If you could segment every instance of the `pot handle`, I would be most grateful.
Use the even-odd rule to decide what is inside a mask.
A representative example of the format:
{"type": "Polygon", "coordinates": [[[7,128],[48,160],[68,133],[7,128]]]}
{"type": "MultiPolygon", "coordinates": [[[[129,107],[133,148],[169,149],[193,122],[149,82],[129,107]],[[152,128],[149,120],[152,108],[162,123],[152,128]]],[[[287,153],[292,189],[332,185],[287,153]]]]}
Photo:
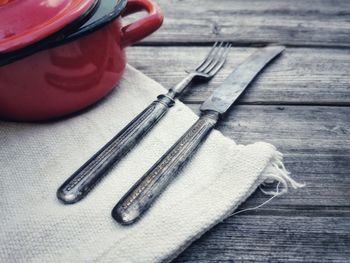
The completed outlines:
{"type": "Polygon", "coordinates": [[[147,16],[137,21],[125,26],[121,29],[122,31],[122,46],[125,47],[130,45],[144,38],[152,33],[158,29],[162,24],[163,20],[163,16],[162,12],[158,6],[149,0],[128,0],[126,7],[121,15],[124,17],[131,14],[144,10],[148,12],[147,16]]]}

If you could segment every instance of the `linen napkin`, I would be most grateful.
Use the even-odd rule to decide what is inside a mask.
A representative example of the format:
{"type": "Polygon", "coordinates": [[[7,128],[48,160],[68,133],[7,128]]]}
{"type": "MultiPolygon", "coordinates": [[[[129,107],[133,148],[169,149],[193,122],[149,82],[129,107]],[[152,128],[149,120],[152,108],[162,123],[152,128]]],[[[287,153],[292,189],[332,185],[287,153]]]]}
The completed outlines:
{"type": "Polygon", "coordinates": [[[259,142],[246,146],[238,145],[217,131],[213,131],[188,164],[142,219],[132,226],[123,226],[114,221],[110,215],[113,207],[124,194],[198,118],[192,111],[179,101],[160,122],[102,181],[85,199],[73,205],[63,205],[56,197],[56,189],[90,157],[108,141],[159,94],[166,92],[162,86],[128,65],[123,79],[115,90],[98,104],[76,115],[54,121],[42,123],[26,123],[0,122],[0,153],[1,167],[0,200],[1,215],[0,220],[0,261],[5,262],[158,262],[171,260],[205,232],[231,214],[259,185],[267,180],[277,180],[283,184],[285,191],[289,185],[295,188],[300,186],[289,177],[282,164],[282,155],[270,144],[259,142]]]}

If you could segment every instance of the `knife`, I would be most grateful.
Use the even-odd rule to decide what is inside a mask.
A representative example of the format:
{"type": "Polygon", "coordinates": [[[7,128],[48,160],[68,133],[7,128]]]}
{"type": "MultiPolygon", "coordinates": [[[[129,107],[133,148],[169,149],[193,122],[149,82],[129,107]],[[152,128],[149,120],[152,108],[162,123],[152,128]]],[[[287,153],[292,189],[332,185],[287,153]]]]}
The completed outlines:
{"type": "Polygon", "coordinates": [[[282,52],[286,48],[283,46],[268,46],[254,53],[245,61],[235,69],[201,106],[201,116],[177,142],[147,171],[122,198],[112,210],[112,217],[118,222],[124,225],[128,225],[138,220],[141,216],[153,203],[166,188],[175,177],[186,162],[208,135],[218,121],[220,116],[225,113],[238,98],[256,76],[265,66],[282,52]]]}
{"type": "Polygon", "coordinates": [[[225,62],[231,43],[216,42],[208,54],[199,66],[192,71],[188,72],[187,76],[165,94],[160,95],[145,109],[139,114],[95,154],[88,160],[59,187],[56,194],[58,199],[65,204],[72,204],[77,202],[84,198],[91,191],[113,166],[117,164],[151,129],[167,112],[173,106],[176,98],[180,96],[185,89],[194,80],[199,78],[208,81],[221,69],[225,62]]]}

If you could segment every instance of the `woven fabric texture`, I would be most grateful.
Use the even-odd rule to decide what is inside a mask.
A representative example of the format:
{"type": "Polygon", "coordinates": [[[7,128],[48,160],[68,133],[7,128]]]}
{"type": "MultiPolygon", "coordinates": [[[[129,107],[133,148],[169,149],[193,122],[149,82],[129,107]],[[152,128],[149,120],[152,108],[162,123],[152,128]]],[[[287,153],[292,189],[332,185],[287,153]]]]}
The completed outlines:
{"type": "Polygon", "coordinates": [[[76,115],[45,123],[26,123],[0,122],[0,160],[1,164],[0,193],[0,262],[155,262],[168,261],[178,254],[201,235],[230,214],[264,181],[269,178],[284,180],[276,161],[280,161],[280,156],[273,145],[259,142],[246,146],[238,145],[217,131],[213,131],[205,142],[179,175],[142,219],[132,226],[122,226],[113,220],[110,214],[113,207],[122,196],[148,169],[198,118],[191,110],[179,101],[160,122],[102,181],[84,200],[73,205],[64,205],[56,197],[56,190],[65,180],[71,174],[108,141],[159,94],[166,91],[162,86],[128,65],[121,83],[113,92],[96,105],[76,115]]]}

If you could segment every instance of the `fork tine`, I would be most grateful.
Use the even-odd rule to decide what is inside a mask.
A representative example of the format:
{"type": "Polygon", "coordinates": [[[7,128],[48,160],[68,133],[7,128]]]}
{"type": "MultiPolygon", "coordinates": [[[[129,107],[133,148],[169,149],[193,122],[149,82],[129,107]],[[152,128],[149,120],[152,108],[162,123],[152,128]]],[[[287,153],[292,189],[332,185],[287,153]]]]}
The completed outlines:
{"type": "Polygon", "coordinates": [[[202,72],[203,73],[204,71],[212,62],[217,56],[221,49],[223,44],[225,43],[223,42],[219,42],[219,44],[208,58],[204,64],[199,68],[197,70],[198,72],[202,72]]]}
{"type": "Polygon", "coordinates": [[[219,44],[212,48],[212,49],[209,53],[209,54],[205,60],[201,65],[201,66],[196,68],[196,71],[202,72],[212,61],[214,57],[215,58],[217,54],[217,53],[220,49],[223,44],[223,42],[219,42],[217,43],[219,44]]]}
{"type": "Polygon", "coordinates": [[[214,76],[222,67],[225,64],[227,55],[229,51],[229,48],[233,45],[229,45],[228,47],[225,55],[221,62],[210,72],[210,76],[214,76]]]}
{"type": "Polygon", "coordinates": [[[224,44],[217,53],[215,57],[207,67],[202,72],[205,74],[207,74],[221,61],[223,54],[224,56],[225,50],[229,44],[230,43],[222,43],[224,44]]]}
{"type": "Polygon", "coordinates": [[[211,55],[212,54],[214,50],[217,46],[219,43],[217,40],[213,45],[211,49],[208,53],[206,57],[197,65],[196,70],[202,66],[211,55]]]}
{"type": "Polygon", "coordinates": [[[232,44],[228,43],[226,43],[226,44],[222,49],[222,50],[218,56],[212,64],[206,69],[204,73],[207,74],[211,75],[215,75],[225,62],[227,57],[227,55],[232,44]]]}
{"type": "Polygon", "coordinates": [[[211,71],[210,73],[209,71],[209,76],[211,77],[215,75],[222,67],[225,64],[227,56],[228,53],[230,48],[232,45],[230,44],[226,49],[225,54],[224,54],[222,59],[211,71]]]}

